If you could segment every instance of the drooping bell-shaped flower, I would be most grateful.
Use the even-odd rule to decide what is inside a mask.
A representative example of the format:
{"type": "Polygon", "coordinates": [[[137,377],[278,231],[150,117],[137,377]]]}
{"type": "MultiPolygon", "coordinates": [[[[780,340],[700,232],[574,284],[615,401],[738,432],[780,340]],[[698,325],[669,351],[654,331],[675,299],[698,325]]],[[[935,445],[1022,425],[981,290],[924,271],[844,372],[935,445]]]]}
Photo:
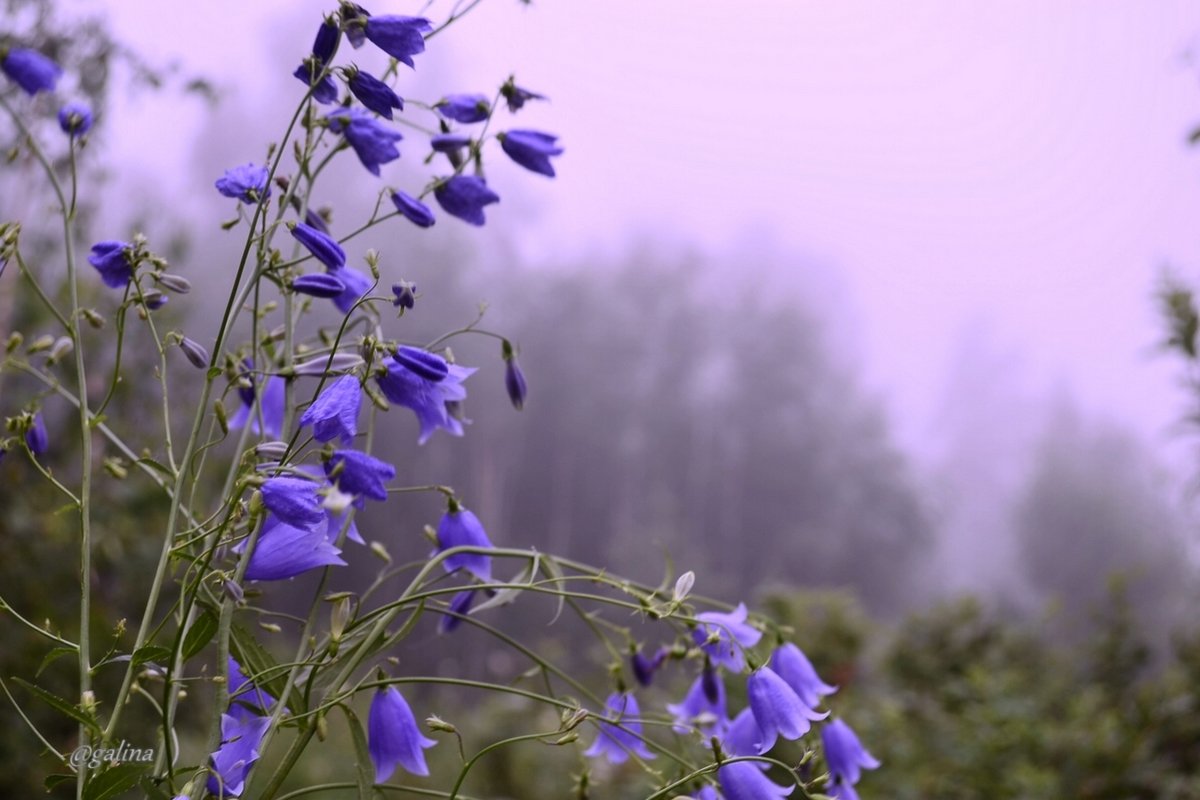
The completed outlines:
{"type": "Polygon", "coordinates": [[[330,130],[343,135],[367,170],[376,176],[380,175],[380,165],[399,158],[400,154],[395,143],[403,138],[399,132],[387,127],[376,118],[359,108],[352,107],[336,110],[327,115],[330,130]]]}
{"type": "Polygon", "coordinates": [[[338,24],[327,18],[322,23],[316,35],[311,56],[307,57],[293,74],[307,85],[314,86],[312,95],[317,102],[325,104],[333,102],[337,99],[337,88],[331,77],[327,74],[321,78],[321,74],[335,52],[339,33],[338,24]],[[320,84],[313,85],[320,77],[320,84]]]}
{"type": "Polygon", "coordinates": [[[381,502],[387,499],[386,483],[395,477],[395,469],[392,465],[356,450],[344,449],[335,451],[325,465],[325,471],[340,491],[358,497],[367,497],[381,502]]]}
{"type": "Polygon", "coordinates": [[[420,424],[419,444],[424,444],[437,428],[442,428],[457,437],[463,434],[462,421],[449,411],[448,403],[462,402],[468,393],[462,383],[475,369],[449,364],[434,354],[414,348],[405,348],[395,353],[385,375],[378,376],[378,383],[386,398],[393,403],[409,408],[415,413],[420,424]],[[432,379],[442,368],[446,371],[440,380],[432,379]]]}
{"type": "Polygon", "coordinates": [[[211,756],[211,769],[207,782],[207,790],[216,798],[239,797],[245,789],[245,777],[259,757],[258,748],[270,724],[270,718],[251,715],[239,717],[227,714],[221,717],[221,745],[211,756]]]}
{"type": "Polygon", "coordinates": [[[564,152],[563,148],[556,145],[557,136],[533,130],[513,129],[499,135],[502,149],[513,161],[531,171],[553,178],[556,174],[549,157],[560,155],[564,152]]]}
{"type": "Polygon", "coordinates": [[[254,408],[255,390],[253,385],[249,388],[242,387],[237,390],[242,403],[237,412],[229,420],[229,426],[234,429],[239,429],[250,423],[252,433],[278,438],[282,436],[282,430],[285,414],[286,380],[278,376],[270,376],[266,382],[259,403],[260,408],[254,408]]]}
{"type": "Polygon", "coordinates": [[[346,292],[347,288],[346,284],[334,274],[328,273],[314,273],[299,276],[292,281],[290,285],[293,291],[311,296],[327,299],[336,298],[346,292]]]}
{"type": "Polygon", "coordinates": [[[366,16],[364,31],[366,38],[389,55],[410,67],[414,67],[412,56],[423,53],[425,49],[424,34],[431,32],[434,28],[428,19],[417,17],[396,15],[366,16]]]}
{"type": "Polygon", "coordinates": [[[484,210],[487,205],[499,202],[499,196],[488,187],[484,179],[473,175],[457,175],[440,182],[434,189],[434,197],[445,212],[464,221],[477,226],[483,226],[486,220],[484,210]]]}
{"type": "Polygon", "coordinates": [[[73,138],[84,135],[91,129],[93,122],[92,110],[85,104],[77,102],[71,102],[62,106],[58,113],[58,120],[61,130],[73,138]]]}
{"type": "Polygon", "coordinates": [[[859,781],[862,769],[876,769],[882,764],[865,750],[853,729],[840,719],[833,719],[821,729],[822,746],[828,769],[836,784],[852,786],[859,781]]]}
{"type": "Polygon", "coordinates": [[[55,62],[38,52],[22,48],[11,48],[0,57],[0,70],[23,90],[31,96],[43,91],[53,91],[63,71],[55,62]]]}
{"type": "Polygon", "coordinates": [[[429,773],[423,750],[434,746],[437,742],[421,734],[411,708],[397,689],[390,686],[376,692],[370,708],[368,720],[368,750],[376,772],[375,783],[382,783],[392,776],[397,766],[401,766],[410,774],[426,777],[429,773]]]}
{"type": "Polygon", "coordinates": [[[725,763],[718,770],[718,778],[722,792],[727,800],[770,800],[791,795],[796,786],[784,787],[774,783],[753,762],[743,761],[725,763]]]}
{"type": "Polygon", "coordinates": [[[322,443],[338,439],[344,444],[351,442],[357,433],[357,419],[361,403],[361,386],[358,378],[352,375],[343,375],[325,387],[315,400],[302,414],[299,421],[300,427],[313,426],[313,437],[322,443]]]}
{"type": "Polygon", "coordinates": [[[631,753],[644,759],[652,759],[656,757],[647,748],[642,738],[643,727],[640,718],[640,710],[636,698],[630,693],[611,693],[606,700],[607,715],[613,722],[600,722],[600,729],[597,739],[584,754],[589,757],[604,756],[613,764],[621,764],[628,760],[631,753]]]}
{"type": "MultiPolygon", "coordinates": [[[[284,523],[269,515],[250,556],[245,575],[246,580],[270,581],[288,579],[322,566],[343,566],[347,563],[340,558],[340,550],[328,541],[324,525],[311,529],[298,528],[284,523]]],[[[233,549],[238,552],[245,550],[247,539],[233,549]]]]}
{"type": "Polygon", "coordinates": [[[770,666],[800,697],[810,708],[815,708],[820,704],[822,696],[831,694],[837,691],[837,687],[829,685],[821,680],[810,660],[797,646],[789,642],[782,645],[771,655],[770,666]]]}
{"type": "Polygon", "coordinates": [[[342,247],[330,236],[304,223],[297,223],[290,226],[291,235],[296,239],[316,258],[331,270],[339,270],[345,265],[346,255],[342,247]]]}
{"type": "Polygon", "coordinates": [[[393,284],[392,289],[394,296],[393,305],[402,309],[410,310],[415,307],[416,293],[417,286],[411,282],[402,280],[397,283],[393,284]]]}
{"type": "Polygon", "coordinates": [[[344,315],[350,313],[361,298],[369,292],[375,283],[371,277],[353,267],[345,267],[337,271],[337,276],[345,286],[344,291],[332,299],[334,304],[344,315]]]}
{"type": "Polygon", "coordinates": [[[521,109],[527,101],[532,100],[546,99],[543,95],[523,88],[515,84],[511,78],[501,87],[501,94],[505,98],[508,108],[511,113],[515,113],[521,109]]]}
{"type": "Polygon", "coordinates": [[[517,360],[516,354],[510,343],[506,339],[503,343],[503,356],[505,363],[505,388],[513,407],[518,410],[522,410],[528,393],[527,383],[523,372],[517,360]]]}
{"type": "MultiPolygon", "coordinates": [[[[452,509],[447,511],[440,520],[437,530],[438,553],[456,547],[493,548],[493,546],[482,524],[473,512],[453,503],[452,509]]],[[[486,582],[491,581],[491,556],[485,553],[469,553],[465,552],[452,555],[443,560],[443,565],[448,573],[461,568],[473,574],[480,580],[486,582]]]]}
{"type": "Polygon", "coordinates": [[[700,675],[694,680],[681,703],[667,705],[667,709],[675,719],[674,730],[682,735],[697,729],[706,736],[721,735],[729,724],[726,709],[726,694],[723,681],[714,673],[717,689],[715,701],[709,698],[705,686],[705,675],[700,675]]]}
{"type": "Polygon", "coordinates": [[[223,196],[240,200],[249,204],[257,203],[261,199],[270,195],[270,189],[268,183],[268,170],[264,167],[251,163],[248,163],[228,169],[215,183],[215,187],[223,196]]]}
{"type": "Polygon", "coordinates": [[[49,436],[40,411],[35,413],[31,423],[25,434],[25,442],[30,452],[35,456],[42,456],[49,449],[49,436]]]}
{"type": "Polygon", "coordinates": [[[739,604],[733,612],[703,612],[696,615],[699,624],[693,632],[693,637],[696,642],[710,657],[714,663],[736,672],[742,670],[745,665],[744,650],[753,647],[761,638],[762,632],[747,623],[748,612],[744,604],[739,604]],[[718,637],[715,641],[711,641],[714,637],[718,637]]]}
{"type": "Polygon", "coordinates": [[[127,242],[111,240],[97,243],[92,246],[88,259],[89,264],[98,270],[105,285],[111,288],[125,288],[133,277],[133,272],[128,253],[132,250],[132,245],[127,242]]]}
{"type": "Polygon", "coordinates": [[[391,194],[391,199],[398,212],[417,226],[424,228],[432,226],[435,222],[434,214],[427,206],[404,192],[396,191],[391,194]]]}
{"type": "MultiPolygon", "coordinates": [[[[731,755],[738,756],[748,756],[759,755],[762,751],[761,744],[764,737],[751,708],[747,707],[733,718],[721,739],[724,750],[731,755]]],[[[754,762],[765,768],[763,762],[754,762]]]]}
{"type": "Polygon", "coordinates": [[[273,696],[250,681],[234,658],[229,657],[227,664],[228,668],[228,694],[230,701],[230,714],[237,718],[249,714],[262,715],[270,713],[271,706],[277,701],[273,696]]]}
{"type": "Polygon", "coordinates": [[[261,487],[263,505],[282,523],[307,530],[322,528],[327,523],[326,514],[318,494],[319,486],[316,482],[303,478],[281,476],[268,479],[261,487]]]}
{"type": "Polygon", "coordinates": [[[403,101],[389,85],[368,73],[352,67],[348,81],[348,85],[353,95],[368,109],[388,119],[393,119],[393,109],[403,110],[403,101]]]}
{"type": "Polygon", "coordinates": [[[450,94],[434,104],[434,108],[446,118],[465,124],[470,124],[484,121],[489,117],[491,110],[489,99],[485,95],[476,93],[450,94]]]}
{"type": "Polygon", "coordinates": [[[650,686],[658,669],[662,666],[670,652],[667,648],[662,647],[652,656],[647,656],[641,648],[634,649],[630,657],[631,670],[639,684],[644,687],[650,686]]]}
{"type": "Polygon", "coordinates": [[[779,735],[788,740],[796,740],[810,731],[812,721],[824,720],[829,712],[818,713],[805,704],[792,688],[770,668],[764,666],[752,673],[747,681],[747,694],[749,703],[763,736],[759,752],[767,752],[773,747],[779,735]]]}
{"type": "Polygon", "coordinates": [[[447,609],[439,621],[438,627],[439,633],[446,634],[456,629],[462,623],[462,616],[466,616],[470,612],[477,589],[468,589],[455,594],[447,609]]]}

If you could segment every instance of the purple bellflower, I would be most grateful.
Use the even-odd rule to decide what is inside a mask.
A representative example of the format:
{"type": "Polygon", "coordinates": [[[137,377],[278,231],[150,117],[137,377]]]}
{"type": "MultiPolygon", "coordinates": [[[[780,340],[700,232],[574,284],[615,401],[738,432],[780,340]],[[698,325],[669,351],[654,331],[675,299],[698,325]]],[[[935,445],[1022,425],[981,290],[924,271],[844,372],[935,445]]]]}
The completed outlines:
{"type": "Polygon", "coordinates": [[[518,410],[522,410],[528,393],[526,380],[514,353],[505,357],[505,388],[513,407],[518,410]]]}
{"type": "Polygon", "coordinates": [[[226,714],[221,719],[221,746],[211,755],[211,773],[208,778],[207,789],[216,798],[238,797],[242,794],[247,773],[259,757],[258,748],[270,724],[270,718],[251,715],[240,718],[226,714]]]}
{"type": "Polygon", "coordinates": [[[391,194],[392,201],[398,212],[419,227],[428,228],[436,222],[431,210],[424,204],[405,193],[400,191],[396,191],[391,194]]]}
{"type": "MultiPolygon", "coordinates": [[[[245,573],[246,580],[271,581],[288,579],[318,567],[327,566],[343,566],[347,563],[340,558],[340,550],[328,541],[326,530],[323,526],[313,530],[294,527],[268,515],[250,558],[245,573]]],[[[246,540],[233,549],[237,552],[244,550],[246,540]]]]}
{"type": "Polygon", "coordinates": [[[809,732],[812,722],[822,720],[828,716],[828,712],[818,713],[808,707],[789,685],[770,668],[764,666],[752,673],[747,681],[747,692],[749,703],[763,736],[760,746],[760,754],[769,751],[775,744],[779,736],[789,740],[795,740],[809,732]]]}
{"type": "Polygon", "coordinates": [[[230,657],[228,661],[228,693],[230,700],[230,714],[238,718],[256,711],[258,715],[269,714],[271,706],[276,702],[275,698],[252,682],[243,672],[237,661],[230,657]]]}
{"type": "Polygon", "coordinates": [[[63,71],[55,62],[38,52],[22,48],[12,48],[0,58],[0,70],[23,90],[31,96],[43,91],[53,91],[63,71]]]}
{"type": "Polygon", "coordinates": [[[353,517],[348,509],[339,513],[327,509],[328,525],[326,531],[326,538],[331,543],[335,543],[343,526],[347,526],[346,538],[358,544],[366,544],[358,530],[353,517]]]}
{"type": "Polygon", "coordinates": [[[347,291],[347,285],[334,274],[313,273],[299,276],[290,284],[293,291],[311,296],[328,299],[338,297],[347,291]]]}
{"type": "Polygon", "coordinates": [[[346,255],[343,249],[331,236],[303,223],[298,223],[290,226],[291,235],[301,243],[311,254],[325,265],[328,269],[335,270],[341,269],[345,265],[346,255]]]}
{"type": "Polygon", "coordinates": [[[484,206],[499,202],[499,196],[489,188],[484,178],[468,175],[456,175],[438,183],[434,190],[435,199],[445,212],[464,221],[480,227],[485,224],[484,206]]]}
{"type": "Polygon", "coordinates": [[[434,104],[434,108],[446,118],[465,124],[477,123],[486,120],[490,115],[491,107],[488,99],[484,94],[451,94],[434,104]]]}
{"type": "MultiPolygon", "coordinates": [[[[461,546],[484,548],[492,548],[493,546],[482,524],[473,512],[454,504],[453,508],[445,513],[439,523],[437,530],[438,552],[461,546]]],[[[444,558],[443,565],[448,573],[461,568],[471,573],[484,582],[491,581],[491,556],[484,553],[460,553],[444,558]]]]}
{"type": "Polygon", "coordinates": [[[639,718],[640,710],[636,699],[631,693],[612,693],[606,700],[606,707],[610,717],[619,725],[609,722],[600,722],[600,731],[596,740],[584,754],[589,757],[604,756],[612,764],[621,764],[628,760],[630,752],[646,760],[655,758],[642,740],[642,724],[639,718]]]}
{"type": "Polygon", "coordinates": [[[99,271],[101,278],[105,285],[111,288],[123,288],[128,285],[134,274],[127,253],[133,248],[129,242],[111,240],[97,243],[92,246],[88,260],[91,265],[99,271]]]}
{"type": "Polygon", "coordinates": [[[374,175],[380,175],[380,165],[399,158],[400,154],[395,143],[403,138],[399,132],[388,128],[374,117],[360,109],[352,107],[334,111],[327,115],[330,130],[336,133],[341,133],[354,150],[363,166],[374,175]]]}
{"type": "Polygon", "coordinates": [[[724,686],[719,676],[715,676],[717,691],[715,700],[710,699],[704,685],[706,676],[700,675],[693,681],[681,704],[667,704],[667,709],[675,719],[674,731],[684,734],[696,729],[706,736],[721,736],[729,724],[726,711],[726,695],[724,686]]]}
{"type": "Polygon", "coordinates": [[[312,424],[314,438],[321,442],[328,442],[338,438],[343,444],[351,443],[357,432],[357,419],[361,403],[361,386],[357,377],[350,375],[343,375],[324,388],[317,398],[302,414],[299,421],[300,428],[312,424]]]}
{"type": "Polygon", "coordinates": [[[393,354],[393,360],[425,379],[434,382],[440,382],[449,375],[449,365],[442,357],[423,349],[409,346],[399,346],[393,354]]]}
{"type": "Polygon", "coordinates": [[[84,135],[91,129],[93,122],[92,110],[87,105],[77,102],[70,102],[61,107],[58,113],[58,120],[61,130],[72,138],[84,135]]]}
{"type": "Polygon", "coordinates": [[[466,616],[473,605],[476,589],[468,589],[455,594],[450,603],[447,610],[439,620],[438,631],[443,634],[450,633],[460,625],[462,621],[461,616],[466,616]]]}
{"type": "Polygon", "coordinates": [[[555,171],[549,157],[561,155],[565,150],[555,144],[558,137],[535,130],[513,129],[499,135],[502,149],[514,162],[533,172],[550,177],[555,177],[555,171]]]}
{"type": "Polygon", "coordinates": [[[665,647],[660,649],[652,656],[648,658],[640,648],[636,649],[631,653],[630,662],[631,669],[638,683],[644,687],[650,686],[658,669],[663,665],[670,651],[665,647]]]}
{"type": "Polygon", "coordinates": [[[269,196],[270,190],[268,183],[268,172],[266,168],[250,163],[227,169],[224,175],[215,182],[215,186],[222,196],[240,200],[249,204],[255,204],[261,199],[269,196]]]}
{"type": "Polygon", "coordinates": [[[703,612],[696,615],[696,619],[701,623],[693,632],[694,641],[712,658],[713,662],[732,671],[741,671],[745,666],[744,650],[757,644],[762,635],[761,631],[746,623],[748,613],[744,604],[739,604],[733,612],[703,612]],[[709,641],[714,635],[720,638],[714,642],[709,641]]]}
{"type": "Polygon", "coordinates": [[[326,18],[322,23],[316,35],[311,56],[305,59],[293,74],[306,85],[313,86],[313,97],[317,102],[325,104],[333,102],[337,99],[337,87],[329,75],[325,75],[315,87],[314,83],[332,57],[336,48],[339,33],[337,24],[326,18]]]}
{"type": "Polygon", "coordinates": [[[416,293],[417,286],[411,282],[402,280],[392,286],[392,291],[394,295],[393,305],[400,308],[410,310],[415,307],[416,293]]]}
{"type": "Polygon", "coordinates": [[[413,775],[425,776],[429,774],[423,750],[434,746],[437,742],[422,735],[410,707],[397,689],[389,686],[376,692],[370,708],[368,722],[368,750],[376,772],[376,783],[382,783],[390,778],[398,765],[413,775]]]}
{"type": "Polygon", "coordinates": [[[309,479],[284,476],[269,478],[261,487],[263,505],[281,522],[291,526],[308,530],[319,528],[323,533],[327,518],[318,493],[319,485],[309,479]]]}
{"type": "Polygon", "coordinates": [[[510,79],[501,87],[501,94],[505,98],[508,108],[511,113],[515,113],[521,109],[527,101],[546,99],[545,96],[525,89],[518,86],[510,79]]]}
{"type": "Polygon", "coordinates": [[[753,762],[739,761],[724,764],[718,770],[718,779],[726,800],[769,800],[776,798],[789,796],[794,790],[794,785],[786,787],[780,786],[771,781],[753,762]]]}
{"type": "Polygon", "coordinates": [[[834,719],[821,729],[822,746],[829,771],[840,786],[852,786],[858,782],[861,776],[861,769],[875,769],[882,765],[862,745],[852,728],[840,719],[834,719]]]}
{"type": "Polygon", "coordinates": [[[389,85],[366,72],[355,68],[350,71],[348,85],[351,92],[365,107],[390,120],[393,119],[393,109],[403,110],[403,101],[389,85]]]}
{"type": "Polygon", "coordinates": [[[820,705],[822,696],[831,694],[837,691],[837,687],[826,684],[819,677],[810,660],[797,646],[791,643],[785,643],[775,650],[771,658],[769,665],[800,697],[811,709],[820,705]]]}
{"type": "Polygon", "coordinates": [[[463,434],[462,422],[450,412],[449,403],[458,403],[466,398],[466,389],[461,383],[476,370],[447,363],[434,354],[419,350],[433,365],[439,362],[446,371],[442,380],[430,380],[428,370],[421,370],[420,365],[413,355],[405,352],[416,348],[405,348],[394,355],[386,373],[378,378],[379,387],[389,401],[411,409],[416,415],[420,425],[419,444],[424,444],[437,428],[445,428],[451,435],[459,436],[463,434]]]}
{"type": "Polygon", "coordinates": [[[260,415],[258,409],[254,409],[255,390],[251,388],[239,388],[238,393],[243,404],[229,421],[229,426],[234,429],[239,429],[250,423],[252,433],[278,438],[282,437],[282,429],[285,413],[285,398],[286,380],[278,376],[272,376],[267,379],[260,401],[262,426],[260,428],[260,415]]]}
{"type": "Polygon", "coordinates": [[[718,791],[711,785],[704,785],[696,794],[696,800],[720,800],[721,797],[718,791]]]}
{"type": "Polygon", "coordinates": [[[39,456],[44,454],[49,448],[49,439],[47,430],[41,412],[36,412],[33,417],[32,423],[25,433],[25,441],[28,448],[34,456],[39,456]]]}
{"type": "Polygon", "coordinates": [[[429,20],[424,18],[398,15],[384,15],[366,17],[364,32],[366,38],[389,55],[410,67],[414,67],[412,56],[425,52],[425,43],[424,34],[431,32],[433,27],[429,20]]]}
{"type": "Polygon", "coordinates": [[[387,499],[386,483],[395,477],[395,468],[391,465],[367,454],[354,450],[344,449],[335,451],[325,465],[326,473],[342,492],[359,497],[367,497],[381,502],[387,499]]]}
{"type": "MultiPolygon", "coordinates": [[[[724,749],[733,756],[751,756],[760,754],[763,735],[751,708],[747,707],[734,717],[721,738],[721,742],[724,749]]],[[[764,769],[768,766],[762,762],[753,762],[764,769]]]]}
{"type": "Polygon", "coordinates": [[[350,313],[359,300],[371,290],[375,283],[373,279],[364,273],[352,267],[345,267],[337,271],[337,276],[345,286],[344,291],[333,298],[334,305],[344,314],[350,313]]]}

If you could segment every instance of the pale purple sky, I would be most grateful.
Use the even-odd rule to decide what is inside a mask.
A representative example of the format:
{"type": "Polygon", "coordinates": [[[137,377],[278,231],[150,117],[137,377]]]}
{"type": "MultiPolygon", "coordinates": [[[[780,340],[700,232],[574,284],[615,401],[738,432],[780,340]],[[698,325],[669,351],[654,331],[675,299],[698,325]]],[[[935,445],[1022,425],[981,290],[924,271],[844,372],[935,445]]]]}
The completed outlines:
{"type": "MultiPolygon", "coordinates": [[[[569,261],[596,252],[618,255],[637,237],[695,246],[731,256],[729,281],[757,280],[754,262],[800,253],[796,267],[820,274],[785,276],[781,283],[828,293],[825,312],[861,363],[869,384],[885,398],[903,441],[913,446],[935,434],[949,370],[964,337],[982,337],[990,348],[1016,353],[1022,383],[1073,393],[1087,410],[1122,420],[1159,445],[1184,408],[1171,362],[1149,357],[1160,330],[1151,297],[1159,267],[1174,263],[1184,275],[1200,275],[1200,153],[1187,150],[1184,137],[1200,119],[1200,69],[1190,51],[1200,39],[1200,4],[1185,2],[846,3],[544,0],[526,9],[513,0],[488,0],[455,31],[433,42],[416,75],[458,76],[465,83],[434,90],[489,91],[509,73],[553,99],[520,121],[560,134],[567,151],[553,184],[492,161],[506,182],[526,184],[514,203],[495,212],[492,223],[518,235],[521,252],[533,262],[569,261]]],[[[235,93],[248,105],[299,88],[289,73],[306,49],[328,0],[208,0],[204,3],[74,0],[67,7],[109,10],[117,33],[152,58],[177,58],[235,93]]],[[[167,176],[194,156],[203,111],[198,107],[173,111],[179,136],[163,141],[161,116],[168,101],[151,95],[120,108],[113,150],[149,175],[167,176]]],[[[375,13],[417,13],[420,4],[381,0],[366,5],[375,13]]],[[[247,133],[266,141],[279,127],[247,121],[247,133]]],[[[436,3],[428,15],[442,17],[449,3],[436,3]]]]}

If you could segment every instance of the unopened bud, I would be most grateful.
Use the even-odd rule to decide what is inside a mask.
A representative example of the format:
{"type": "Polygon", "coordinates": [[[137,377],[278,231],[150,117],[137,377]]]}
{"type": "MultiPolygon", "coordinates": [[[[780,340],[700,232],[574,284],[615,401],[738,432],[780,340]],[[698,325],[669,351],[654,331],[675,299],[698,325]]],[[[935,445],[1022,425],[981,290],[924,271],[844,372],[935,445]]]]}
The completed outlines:
{"type": "Polygon", "coordinates": [[[333,602],[333,606],[331,610],[330,633],[332,641],[337,642],[341,640],[346,625],[350,618],[351,608],[351,602],[349,597],[341,597],[333,602]]]}
{"type": "Polygon", "coordinates": [[[154,311],[159,309],[166,305],[169,301],[168,295],[156,290],[146,290],[142,295],[145,306],[150,310],[154,311]]]}
{"type": "Polygon", "coordinates": [[[565,731],[569,731],[573,730],[585,721],[590,714],[586,709],[579,708],[568,714],[564,709],[561,719],[561,730],[565,731]]]}
{"type": "Polygon", "coordinates": [[[204,369],[208,367],[209,363],[209,355],[207,351],[203,346],[187,337],[183,337],[179,342],[179,346],[191,364],[198,369],[204,369]]]}
{"type": "Polygon", "coordinates": [[[72,352],[74,348],[74,343],[69,337],[63,336],[56,340],[50,351],[48,358],[48,363],[56,363],[64,358],[72,352]]]}
{"type": "Polygon", "coordinates": [[[435,715],[431,715],[425,721],[428,728],[432,731],[440,731],[457,734],[459,730],[452,724],[443,720],[435,715]]]}
{"type": "Polygon", "coordinates": [[[120,458],[114,457],[104,458],[103,467],[108,474],[117,479],[122,480],[126,478],[128,474],[128,470],[124,467],[120,458]]]}
{"type": "Polygon", "coordinates": [[[381,543],[377,541],[372,541],[369,546],[372,553],[382,561],[389,564],[392,563],[392,559],[385,546],[381,543]]]}
{"type": "Polygon", "coordinates": [[[97,329],[102,329],[105,324],[105,319],[96,310],[86,308],[81,310],[81,313],[92,328],[97,329]]]}
{"type": "Polygon", "coordinates": [[[24,340],[23,336],[18,330],[11,333],[6,341],[5,349],[7,353],[11,353],[21,346],[24,340]]]}
{"type": "Polygon", "coordinates": [[[269,632],[274,633],[279,633],[283,630],[278,624],[266,622],[260,622],[259,627],[269,632]]]}
{"type": "Polygon", "coordinates": [[[337,353],[330,357],[323,357],[296,364],[293,371],[298,375],[317,376],[347,372],[363,364],[363,360],[359,355],[348,353],[337,353]]]}
{"type": "Polygon", "coordinates": [[[692,571],[687,571],[678,578],[675,584],[673,594],[673,600],[676,602],[681,602],[688,597],[695,583],[695,573],[692,571]]]}
{"type": "Polygon", "coordinates": [[[186,279],[181,276],[167,273],[154,274],[154,278],[158,284],[171,291],[180,294],[187,294],[191,289],[191,283],[186,279]]]}
{"type": "Polygon", "coordinates": [[[244,590],[235,580],[228,579],[223,582],[223,590],[226,596],[233,600],[236,603],[242,603],[244,600],[244,590]]]}
{"type": "Polygon", "coordinates": [[[289,447],[287,443],[280,441],[270,441],[268,442],[263,442],[255,446],[255,453],[258,457],[276,461],[280,461],[286,454],[289,447]]]}
{"type": "Polygon", "coordinates": [[[33,354],[48,350],[54,346],[55,338],[50,335],[42,335],[33,340],[27,349],[28,354],[33,354]]]}

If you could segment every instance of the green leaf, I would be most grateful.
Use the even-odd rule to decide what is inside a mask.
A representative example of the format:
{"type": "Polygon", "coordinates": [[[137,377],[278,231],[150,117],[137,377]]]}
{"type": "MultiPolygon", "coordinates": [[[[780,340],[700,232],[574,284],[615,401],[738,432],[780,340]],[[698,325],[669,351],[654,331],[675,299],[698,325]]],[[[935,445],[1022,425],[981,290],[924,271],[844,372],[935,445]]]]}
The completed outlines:
{"type": "Polygon", "coordinates": [[[146,645],[134,652],[132,656],[132,665],[135,667],[149,662],[153,662],[163,665],[168,664],[172,655],[172,651],[168,648],[162,646],[150,645],[146,645]]]}
{"type": "Polygon", "coordinates": [[[136,761],[117,764],[98,774],[94,774],[84,787],[83,800],[109,800],[132,788],[138,784],[144,772],[148,770],[152,765],[144,762],[136,761]]]}
{"type": "Polygon", "coordinates": [[[15,676],[12,680],[40,699],[48,705],[89,728],[93,733],[99,733],[99,727],[96,721],[81,710],[76,706],[36,685],[15,676]]]}
{"type": "Polygon", "coordinates": [[[373,763],[370,757],[367,739],[361,723],[354,712],[347,705],[340,705],[346,716],[356,754],[356,759],[355,763],[357,788],[359,800],[371,800],[374,781],[374,770],[373,763]]]}
{"type": "Polygon", "coordinates": [[[72,655],[77,653],[77,649],[70,647],[60,646],[52,649],[45,655],[35,673],[35,678],[40,676],[43,671],[53,662],[65,655],[72,655]]]}
{"type": "Polygon", "coordinates": [[[173,479],[176,477],[175,473],[167,466],[156,460],[147,456],[143,456],[134,463],[143,464],[173,479]]]}
{"type": "Polygon", "coordinates": [[[140,781],[141,789],[150,800],[170,800],[170,796],[164,791],[150,778],[146,777],[140,781]]]}
{"type": "MultiPolygon", "coordinates": [[[[234,656],[242,668],[243,673],[259,687],[265,690],[277,699],[281,697],[286,684],[287,669],[281,666],[247,629],[237,623],[233,623],[231,630],[231,646],[234,656]]],[[[302,713],[307,710],[299,692],[291,692],[287,704],[293,712],[302,713]]]]}
{"type": "Polygon", "coordinates": [[[205,609],[195,621],[188,631],[183,644],[182,653],[184,661],[189,660],[200,652],[216,634],[218,627],[218,619],[210,610],[205,609]]]}
{"type": "Polygon", "coordinates": [[[68,781],[75,781],[76,775],[72,773],[55,773],[48,776],[44,779],[44,785],[48,793],[57,786],[68,781]]]}

